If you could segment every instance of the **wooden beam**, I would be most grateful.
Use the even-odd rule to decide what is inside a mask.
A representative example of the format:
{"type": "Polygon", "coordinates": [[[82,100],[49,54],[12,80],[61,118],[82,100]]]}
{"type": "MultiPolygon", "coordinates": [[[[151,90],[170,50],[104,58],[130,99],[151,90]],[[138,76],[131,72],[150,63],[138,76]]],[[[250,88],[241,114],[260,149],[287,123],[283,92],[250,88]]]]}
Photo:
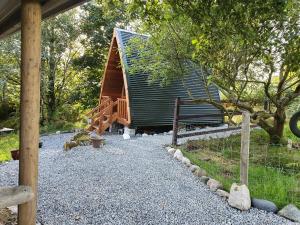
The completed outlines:
{"type": "Polygon", "coordinates": [[[246,111],[244,112],[243,113],[243,118],[241,134],[241,144],[240,163],[240,178],[241,184],[249,185],[248,184],[248,177],[249,159],[249,155],[250,135],[250,113],[246,111]]]}
{"type": "Polygon", "coordinates": [[[0,209],[3,208],[21,204],[30,201],[34,197],[34,193],[33,195],[31,188],[27,186],[19,186],[15,187],[1,187],[0,190],[0,209]]]}
{"type": "Polygon", "coordinates": [[[40,68],[41,53],[41,9],[40,0],[22,0],[21,13],[21,104],[20,142],[19,178],[19,184],[31,187],[34,194],[33,200],[19,206],[18,215],[18,225],[36,225],[37,194],[38,166],[38,154],[39,132],[39,126],[40,90],[40,76],[39,72],[40,68]]]}
{"type": "MultiPolygon", "coordinates": [[[[0,39],[4,38],[9,35],[19,30],[20,29],[21,11],[20,4],[21,0],[7,0],[2,3],[3,0],[0,0],[0,5],[3,9],[4,10],[0,12],[0,39]],[[5,6],[2,5],[5,4],[5,6]]],[[[45,19],[49,17],[54,16],[65,11],[77,6],[83,3],[89,1],[87,0],[40,0],[43,4],[42,9],[43,19],[45,19]]]]}
{"type": "MultiPolygon", "coordinates": [[[[130,107],[129,94],[127,78],[126,72],[122,56],[122,52],[119,52],[119,56],[122,70],[123,74],[123,78],[125,91],[125,95],[127,104],[127,110],[128,120],[128,124],[131,124],[131,111],[130,107]]],[[[117,46],[118,50],[120,46],[121,46],[119,42],[118,44],[118,40],[116,37],[117,46]]]]}
{"type": "MultiPolygon", "coordinates": [[[[107,94],[103,94],[103,92],[105,84],[107,73],[107,69],[108,71],[110,57],[113,50],[113,46],[115,42],[116,44],[116,37],[113,35],[110,46],[108,54],[108,58],[106,62],[104,71],[102,79],[102,81],[100,81],[101,85],[101,88],[99,98],[99,104],[98,102],[99,106],[101,101],[102,96],[106,95],[107,94]]],[[[114,69],[113,67],[112,69],[114,69]]]]}

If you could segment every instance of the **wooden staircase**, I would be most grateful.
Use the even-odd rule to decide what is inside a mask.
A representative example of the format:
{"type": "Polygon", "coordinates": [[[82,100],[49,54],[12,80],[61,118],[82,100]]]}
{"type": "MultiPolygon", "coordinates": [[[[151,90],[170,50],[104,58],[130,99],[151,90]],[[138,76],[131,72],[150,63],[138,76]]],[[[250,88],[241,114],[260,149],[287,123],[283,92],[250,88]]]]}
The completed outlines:
{"type": "Polygon", "coordinates": [[[88,129],[90,131],[95,131],[99,134],[102,134],[106,129],[110,127],[113,122],[117,122],[124,125],[124,126],[128,126],[129,125],[127,109],[127,104],[126,99],[121,98],[117,98],[117,100],[113,101],[111,97],[107,96],[103,96],[98,106],[85,115],[90,118],[90,123],[88,129]]]}

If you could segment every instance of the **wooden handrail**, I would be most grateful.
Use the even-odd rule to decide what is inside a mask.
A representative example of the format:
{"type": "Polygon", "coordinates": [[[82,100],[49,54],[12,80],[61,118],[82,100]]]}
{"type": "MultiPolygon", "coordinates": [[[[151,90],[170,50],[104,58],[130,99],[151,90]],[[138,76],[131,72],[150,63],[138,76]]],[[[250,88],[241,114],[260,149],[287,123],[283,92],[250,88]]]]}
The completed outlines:
{"type": "Polygon", "coordinates": [[[92,114],[97,111],[100,107],[100,105],[99,105],[93,109],[87,113],[86,112],[86,116],[88,116],[92,114]]]}
{"type": "Polygon", "coordinates": [[[117,102],[118,108],[117,107],[118,116],[121,118],[127,120],[128,118],[127,107],[127,103],[126,99],[118,98],[117,100],[118,104],[117,102]]]}
{"type": "Polygon", "coordinates": [[[97,111],[100,112],[101,110],[101,108],[105,108],[108,104],[110,100],[111,102],[111,98],[108,96],[103,96],[101,102],[102,103],[87,113],[86,116],[88,116],[92,115],[91,117],[91,119],[94,118],[95,115],[92,114],[96,113],[97,111]]]}
{"type": "MultiPolygon", "coordinates": [[[[98,117],[98,118],[102,116],[103,116],[108,113],[111,114],[112,114],[112,108],[115,104],[116,103],[113,103],[109,105],[104,109],[98,113],[94,115],[91,119],[94,119],[98,117]],[[109,112],[110,110],[111,112],[109,112]]],[[[96,121],[99,119],[94,120],[96,121]]]]}
{"type": "Polygon", "coordinates": [[[116,102],[112,100],[111,97],[105,96],[103,96],[101,100],[101,104],[89,113],[91,121],[90,130],[96,129],[99,133],[102,133],[112,122],[117,121],[122,124],[127,126],[128,124],[128,120],[127,103],[126,99],[121,98],[117,98],[116,102]],[[104,119],[107,118],[109,119],[104,119]]]}

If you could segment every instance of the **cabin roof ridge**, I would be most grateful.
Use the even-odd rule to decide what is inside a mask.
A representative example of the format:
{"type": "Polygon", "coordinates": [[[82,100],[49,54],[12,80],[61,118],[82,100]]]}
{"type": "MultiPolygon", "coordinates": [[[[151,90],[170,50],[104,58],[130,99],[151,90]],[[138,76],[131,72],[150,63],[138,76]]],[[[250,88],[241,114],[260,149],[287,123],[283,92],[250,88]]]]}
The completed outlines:
{"type": "Polygon", "coordinates": [[[135,35],[147,37],[151,37],[150,36],[149,34],[143,34],[133,31],[121,28],[115,27],[114,29],[115,33],[116,31],[119,32],[124,32],[129,33],[135,35]]]}

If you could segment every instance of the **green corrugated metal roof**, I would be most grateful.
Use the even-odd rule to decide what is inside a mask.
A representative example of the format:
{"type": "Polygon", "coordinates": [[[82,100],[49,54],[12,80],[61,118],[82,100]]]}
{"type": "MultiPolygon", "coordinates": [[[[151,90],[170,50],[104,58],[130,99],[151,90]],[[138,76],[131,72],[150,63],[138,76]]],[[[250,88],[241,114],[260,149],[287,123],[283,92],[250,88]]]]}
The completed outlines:
{"type": "MultiPolygon", "coordinates": [[[[115,29],[115,33],[121,54],[122,60],[126,73],[128,88],[129,100],[132,122],[130,127],[152,126],[172,125],[174,108],[174,104],[176,97],[180,97],[183,99],[190,99],[186,89],[187,87],[194,97],[199,98],[207,97],[202,78],[202,72],[194,67],[189,67],[188,74],[184,74],[184,79],[185,87],[183,86],[182,81],[178,80],[174,81],[169,85],[165,87],[161,87],[158,83],[153,84],[149,84],[148,81],[149,74],[143,73],[130,74],[129,70],[132,58],[136,57],[125,50],[131,38],[142,37],[147,39],[147,36],[138,34],[120,29],[115,29]]],[[[208,104],[203,104],[199,105],[182,106],[180,113],[185,115],[206,114],[220,114],[220,117],[207,117],[191,121],[185,121],[186,123],[193,122],[204,124],[219,124],[223,122],[223,117],[221,111],[213,106],[208,104]]],[[[210,86],[209,89],[211,94],[216,101],[220,100],[218,89],[214,86],[210,86]]]]}

